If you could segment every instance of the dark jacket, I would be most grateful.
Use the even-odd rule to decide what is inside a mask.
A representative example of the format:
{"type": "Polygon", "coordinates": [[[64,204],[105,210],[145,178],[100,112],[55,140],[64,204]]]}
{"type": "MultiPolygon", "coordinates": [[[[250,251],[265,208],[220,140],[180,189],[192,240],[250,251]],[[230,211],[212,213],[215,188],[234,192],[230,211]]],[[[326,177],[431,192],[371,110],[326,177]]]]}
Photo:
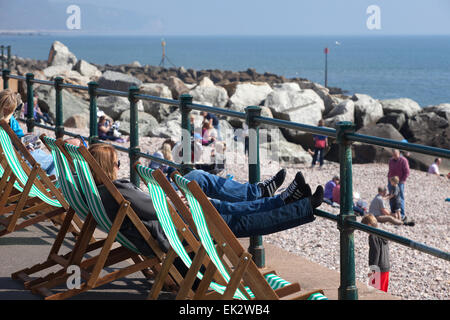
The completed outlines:
{"type": "MultiPolygon", "coordinates": [[[[125,179],[118,179],[113,182],[116,187],[126,200],[130,201],[132,208],[151,234],[159,244],[162,250],[165,252],[169,251],[170,245],[157,219],[156,212],[153,205],[152,200],[149,194],[144,192],[135,186],[129,181],[125,179]]],[[[128,217],[125,218],[119,231],[136,246],[143,255],[151,257],[154,254],[144,239],[128,217]]],[[[98,188],[102,202],[110,220],[113,222],[116,216],[119,206],[107,190],[103,185],[99,185],[98,188]]]]}
{"type": "Polygon", "coordinates": [[[379,237],[373,235],[369,235],[369,266],[375,265],[379,267],[381,272],[388,272],[390,269],[389,252],[389,248],[388,241],[379,237]]]}

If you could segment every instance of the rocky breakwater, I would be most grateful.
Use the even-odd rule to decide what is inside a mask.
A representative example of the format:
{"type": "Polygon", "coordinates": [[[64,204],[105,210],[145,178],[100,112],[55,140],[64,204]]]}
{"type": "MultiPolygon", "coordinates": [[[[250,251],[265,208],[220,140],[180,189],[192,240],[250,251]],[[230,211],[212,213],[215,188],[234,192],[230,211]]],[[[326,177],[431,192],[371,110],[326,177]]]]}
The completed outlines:
{"type": "MultiPolygon", "coordinates": [[[[38,79],[52,80],[59,75],[67,82],[86,86],[89,81],[96,80],[101,88],[126,91],[131,86],[137,86],[142,93],[170,99],[178,99],[183,92],[191,94],[195,103],[220,107],[243,112],[248,105],[260,105],[264,116],[312,125],[316,125],[320,119],[324,119],[327,127],[334,128],[339,121],[351,121],[355,123],[357,132],[370,135],[449,149],[450,143],[450,104],[422,107],[412,100],[407,98],[378,100],[365,94],[355,93],[351,97],[338,88],[328,88],[303,78],[287,78],[269,73],[259,73],[250,68],[244,71],[200,70],[142,65],[137,61],[124,65],[97,65],[78,58],[62,43],[56,41],[51,45],[48,61],[42,61],[13,57],[11,73],[22,75],[32,71],[38,79]]],[[[181,116],[176,107],[144,100],[139,102],[140,135],[180,140],[181,135],[181,116]]],[[[292,130],[272,128],[263,125],[262,129],[268,129],[268,141],[275,137],[278,141],[282,155],[290,155],[283,160],[299,163],[309,163],[312,157],[304,150],[313,147],[312,134],[292,130]]],[[[64,118],[66,126],[87,126],[89,105],[87,91],[63,90],[64,118]]],[[[114,120],[121,121],[121,129],[125,134],[129,134],[129,105],[126,98],[106,96],[98,98],[98,107],[114,120]]],[[[384,148],[354,143],[354,163],[386,162],[391,151],[384,148]]],[[[54,88],[36,84],[40,107],[54,115],[54,88]]],[[[412,168],[426,169],[434,157],[412,154],[408,156],[412,168]]],[[[242,128],[242,121],[230,118],[220,118],[221,130],[242,128]]],[[[331,147],[325,158],[330,161],[337,161],[337,146],[331,139],[331,147]]],[[[202,117],[193,110],[195,125],[200,127],[202,117]]],[[[19,88],[25,98],[26,90],[22,84],[19,88]]],[[[444,160],[443,167],[450,168],[449,160],[444,160]]]]}

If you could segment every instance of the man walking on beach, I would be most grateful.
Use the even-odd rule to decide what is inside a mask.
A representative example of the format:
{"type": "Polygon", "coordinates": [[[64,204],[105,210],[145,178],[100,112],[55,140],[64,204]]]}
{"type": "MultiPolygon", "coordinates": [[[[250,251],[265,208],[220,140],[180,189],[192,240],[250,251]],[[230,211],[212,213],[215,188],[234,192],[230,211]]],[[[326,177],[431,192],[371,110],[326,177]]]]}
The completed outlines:
{"type": "Polygon", "coordinates": [[[390,194],[394,188],[389,181],[391,177],[398,176],[399,178],[399,183],[398,185],[400,189],[401,207],[401,217],[404,222],[406,221],[405,208],[405,199],[404,195],[405,189],[405,183],[410,173],[410,170],[408,161],[405,157],[401,155],[399,149],[394,149],[392,152],[392,157],[389,161],[388,182],[388,189],[390,194]]]}

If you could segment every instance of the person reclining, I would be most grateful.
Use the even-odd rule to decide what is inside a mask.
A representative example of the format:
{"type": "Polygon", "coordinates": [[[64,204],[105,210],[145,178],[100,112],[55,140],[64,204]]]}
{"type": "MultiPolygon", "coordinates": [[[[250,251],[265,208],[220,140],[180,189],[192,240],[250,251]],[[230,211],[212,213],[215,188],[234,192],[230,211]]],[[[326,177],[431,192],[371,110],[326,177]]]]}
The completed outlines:
{"type": "MultiPolygon", "coordinates": [[[[298,172],[294,180],[285,191],[278,195],[273,194],[283,183],[286,173],[284,169],[271,178],[257,184],[243,183],[213,175],[201,170],[194,170],[185,175],[186,179],[197,182],[208,197],[211,198],[211,202],[237,237],[247,237],[274,233],[314,221],[313,208],[317,208],[323,201],[323,186],[317,186],[316,192],[312,196],[310,187],[305,181],[302,174],[298,172]]],[[[88,149],[126,200],[130,201],[133,209],[153,236],[159,243],[162,249],[167,251],[170,246],[158,221],[150,195],[136,187],[128,179],[118,179],[118,173],[120,164],[115,148],[107,144],[94,144],[88,149]]],[[[152,255],[151,250],[132,223],[126,218],[120,230],[144,255],[152,255]]],[[[113,220],[118,210],[118,205],[103,185],[98,185],[98,190],[109,219],[113,220]]],[[[94,178],[96,182],[100,181],[94,173],[94,178]]]]}

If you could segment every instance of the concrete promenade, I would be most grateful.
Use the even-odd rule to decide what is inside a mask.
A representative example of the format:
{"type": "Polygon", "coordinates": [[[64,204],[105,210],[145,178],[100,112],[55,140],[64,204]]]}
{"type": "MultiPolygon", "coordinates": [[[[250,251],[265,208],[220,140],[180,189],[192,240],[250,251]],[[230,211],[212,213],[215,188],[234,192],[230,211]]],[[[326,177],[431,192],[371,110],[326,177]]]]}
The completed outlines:
{"type": "MultiPolygon", "coordinates": [[[[42,299],[42,297],[33,294],[29,291],[24,289],[22,283],[11,279],[11,273],[44,261],[49,252],[58,230],[51,222],[45,222],[29,227],[25,230],[19,231],[0,237],[0,300],[19,300],[42,299]]],[[[334,300],[338,298],[339,272],[331,270],[267,243],[265,243],[267,267],[275,269],[279,275],[291,282],[299,282],[303,290],[307,291],[322,288],[329,299],[334,300]]],[[[125,278],[76,296],[72,299],[92,300],[99,299],[142,300],[147,297],[151,284],[138,272],[125,278]]],[[[398,298],[369,287],[365,284],[357,282],[358,292],[360,300],[394,300],[398,298]]],[[[73,238],[67,240],[64,244],[65,253],[73,244],[73,238]]],[[[166,293],[161,296],[162,299],[170,299],[174,297],[170,294],[166,293]]],[[[247,239],[242,239],[243,244],[246,249],[248,245],[247,239]]],[[[128,263],[123,261],[122,265],[128,263]]]]}

